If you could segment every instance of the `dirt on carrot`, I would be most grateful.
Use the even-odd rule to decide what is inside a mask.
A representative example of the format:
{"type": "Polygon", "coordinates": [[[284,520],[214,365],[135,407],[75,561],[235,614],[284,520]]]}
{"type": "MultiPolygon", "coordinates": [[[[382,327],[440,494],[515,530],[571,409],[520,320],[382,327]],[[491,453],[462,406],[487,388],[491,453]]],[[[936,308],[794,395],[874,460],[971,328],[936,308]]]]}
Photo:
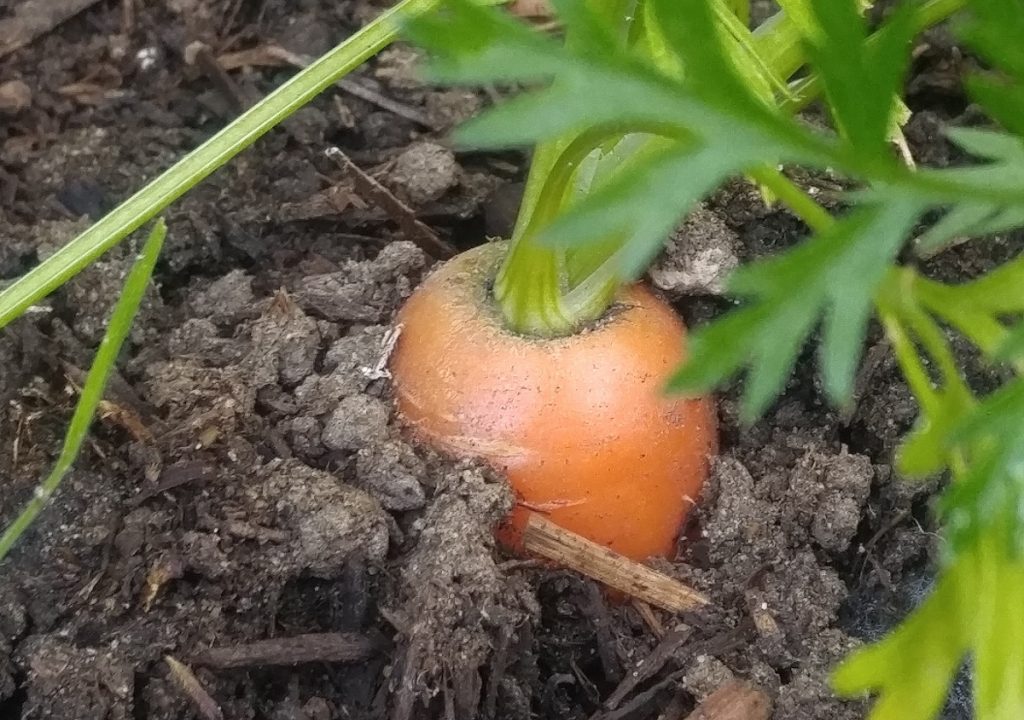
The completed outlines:
{"type": "MultiPolygon", "coordinates": [[[[334,144],[417,210],[418,217],[463,250],[504,229],[522,179],[523,157],[453,153],[445,132],[489,98],[419,85],[411,52],[396,47],[355,75],[362,95],[334,89],[170,210],[167,252],[108,396],[150,431],[139,437],[113,418],[99,421],[76,469],[0,572],[0,716],[66,719],[86,717],[176,719],[197,716],[162,658],[169,654],[187,664],[226,718],[654,718],[679,695],[686,713],[732,676],[751,680],[771,695],[778,720],[862,718],[863,706],[834,700],[825,684],[828,667],[859,640],[876,638],[912,607],[927,586],[935,547],[928,507],[937,484],[907,485],[889,469],[894,442],[914,420],[913,402],[874,332],[851,413],[829,411],[815,382],[810,350],[773,411],[752,429],[739,428],[734,389],[720,398],[721,448],[702,502],[688,521],[678,560],[657,565],[711,597],[715,609],[684,619],[627,604],[610,606],[583,577],[507,557],[494,547],[492,525],[514,502],[502,479],[486,468],[449,462],[410,445],[395,423],[387,365],[393,315],[435,262],[402,238],[387,214],[366,202],[323,156],[324,145],[334,144]],[[298,666],[269,662],[228,669],[202,665],[203,652],[268,639],[340,633],[368,638],[374,652],[359,663],[309,655],[298,666]],[[657,667],[611,708],[605,704],[635,667],[657,667]]],[[[223,53],[273,42],[300,54],[323,51],[381,8],[365,2],[193,0],[136,5],[134,24],[126,30],[119,3],[98,3],[0,62],[0,74],[32,88],[31,105],[0,111],[0,283],[23,271],[213,132],[234,112],[231,100],[182,53],[196,39],[223,53]]],[[[74,400],[75,373],[86,367],[133,249],[130,241],[0,335],[0,521],[10,521],[56,456],[74,400]]],[[[795,243],[802,227],[786,212],[764,208],[755,190],[736,182],[715,195],[676,235],[653,276],[692,328],[729,306],[718,294],[723,269],[795,243]]],[[[916,58],[909,101],[916,114],[906,133],[918,160],[942,164],[956,160],[937,132],[944,124],[972,122],[954,82],[959,53],[936,31],[916,58]]],[[[964,277],[1020,249],[1020,236],[1006,236],[944,254],[927,266],[939,278],[964,277]]],[[[267,93],[292,71],[266,67],[231,73],[246,92],[267,93]]],[[[822,197],[835,190],[828,177],[799,178],[822,197]]],[[[967,698],[951,700],[946,719],[969,717],[967,698]]]]}

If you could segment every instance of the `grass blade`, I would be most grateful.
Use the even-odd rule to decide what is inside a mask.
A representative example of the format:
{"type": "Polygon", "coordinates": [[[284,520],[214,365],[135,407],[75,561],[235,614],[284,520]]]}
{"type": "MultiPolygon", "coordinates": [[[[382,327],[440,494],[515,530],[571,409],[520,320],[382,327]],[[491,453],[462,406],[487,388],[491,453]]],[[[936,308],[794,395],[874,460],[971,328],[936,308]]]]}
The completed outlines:
{"type": "Polygon", "coordinates": [[[52,471],[36,489],[31,500],[0,537],[0,562],[4,558],[17,540],[43,509],[76,459],[103,396],[107,381],[116,361],[123,343],[129,332],[150,279],[166,235],[166,224],[161,218],[156,224],[128,275],[112,314],[107,328],[84,383],[81,394],[65,436],[63,448],[52,471]]]}
{"type": "Polygon", "coordinates": [[[95,224],[0,293],[0,328],[4,327],[29,307],[63,284],[94,260],[158,214],[174,201],[340,78],[359,66],[394,40],[400,29],[400,21],[408,14],[418,14],[434,8],[440,0],[401,0],[313,64],[298,73],[259,103],[241,115],[95,224]]]}

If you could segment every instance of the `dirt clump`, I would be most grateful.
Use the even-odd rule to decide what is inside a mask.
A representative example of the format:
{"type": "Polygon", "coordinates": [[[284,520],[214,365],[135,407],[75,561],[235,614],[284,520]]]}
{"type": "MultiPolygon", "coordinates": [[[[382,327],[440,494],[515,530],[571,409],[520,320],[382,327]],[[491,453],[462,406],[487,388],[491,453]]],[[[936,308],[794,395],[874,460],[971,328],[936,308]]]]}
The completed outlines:
{"type": "Polygon", "coordinates": [[[724,292],[726,278],[739,264],[736,252],[738,238],[718,214],[704,206],[697,206],[669,238],[664,251],[649,271],[649,276],[655,286],[675,297],[709,294],[718,296],[724,292]]]}
{"type": "Polygon", "coordinates": [[[263,560],[291,578],[307,572],[317,577],[332,578],[340,574],[349,558],[358,552],[367,562],[381,562],[387,554],[389,543],[388,523],[379,504],[363,491],[342,484],[329,474],[294,461],[273,461],[261,469],[246,501],[251,509],[249,523],[257,523],[253,533],[258,536],[260,528],[270,527],[285,528],[291,540],[287,545],[278,545],[270,555],[264,553],[263,560]]]}
{"type": "Polygon", "coordinates": [[[15,643],[20,641],[28,626],[26,610],[12,589],[5,585],[0,583],[0,702],[9,699],[17,691],[17,683],[14,676],[16,670],[11,654],[15,643]]]}
{"type": "Polygon", "coordinates": [[[426,475],[424,462],[410,445],[400,440],[388,440],[360,448],[357,453],[355,483],[375,497],[387,510],[405,512],[422,508],[427,500],[421,479],[426,475]]]}
{"type": "Polygon", "coordinates": [[[392,190],[403,200],[413,206],[421,206],[439,199],[458,182],[458,166],[451,150],[439,144],[427,142],[420,142],[412,145],[401,152],[394,161],[387,178],[392,190]]]}
{"type": "Polygon", "coordinates": [[[848,589],[837,569],[821,557],[841,557],[854,541],[865,505],[879,474],[868,458],[794,435],[788,443],[793,452],[784,466],[771,450],[729,452],[716,460],[701,513],[701,542],[691,549],[691,563],[683,571],[700,588],[706,588],[727,612],[721,621],[731,628],[751,627],[750,645],[737,655],[727,652],[712,656],[735,673],[776,674],[764,683],[778,690],[777,718],[823,717],[857,717],[859,704],[838,704],[826,682],[831,669],[857,642],[846,634],[837,621],[838,611],[848,597],[848,589]]]}
{"type": "Polygon", "coordinates": [[[396,615],[403,651],[397,658],[394,678],[395,720],[419,716],[418,704],[431,697],[455,708],[456,717],[474,717],[483,703],[492,707],[501,702],[503,693],[518,699],[527,689],[510,687],[516,680],[506,667],[494,668],[495,663],[514,665],[507,650],[538,612],[535,599],[525,583],[502,572],[495,560],[492,527],[511,507],[512,498],[503,483],[494,483],[482,469],[456,467],[439,478],[434,496],[416,526],[416,545],[403,562],[398,593],[403,601],[396,615]],[[495,639],[506,644],[504,657],[494,654],[495,639]],[[488,670],[493,683],[502,683],[484,688],[484,677],[488,670]]]}
{"type": "Polygon", "coordinates": [[[28,636],[18,647],[19,664],[27,676],[30,689],[23,710],[29,716],[57,720],[75,717],[101,717],[113,720],[128,720],[133,717],[133,669],[126,659],[115,652],[98,652],[89,648],[80,648],[55,635],[28,636]]]}
{"type": "Polygon", "coordinates": [[[410,294],[418,276],[427,266],[427,257],[411,242],[400,241],[387,245],[374,260],[353,261],[337,272],[304,277],[293,290],[297,303],[305,309],[333,322],[379,323],[388,319],[398,303],[410,294]]]}

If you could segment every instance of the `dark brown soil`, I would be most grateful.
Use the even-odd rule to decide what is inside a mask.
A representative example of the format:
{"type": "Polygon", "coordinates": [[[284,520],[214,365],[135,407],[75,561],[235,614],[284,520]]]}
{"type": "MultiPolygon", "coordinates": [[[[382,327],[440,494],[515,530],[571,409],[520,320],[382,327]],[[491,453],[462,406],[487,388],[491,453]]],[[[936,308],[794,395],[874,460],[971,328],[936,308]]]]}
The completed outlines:
{"type": "MultiPolygon", "coordinates": [[[[339,89],[328,92],[166,213],[170,234],[165,254],[91,440],[55,500],[0,569],[0,718],[207,718],[171,676],[167,654],[189,665],[225,718],[654,718],[677,694],[689,708],[731,675],[753,679],[773,696],[777,720],[860,718],[865,705],[834,700],[825,683],[830,666],[860,640],[876,638],[911,608],[927,587],[934,543],[928,505],[938,484],[906,485],[890,469],[892,450],[915,417],[914,403],[875,333],[870,340],[855,408],[841,416],[823,403],[809,350],[769,418],[748,429],[739,428],[733,389],[722,395],[723,451],[703,503],[690,524],[679,561],[661,567],[711,595],[717,610],[684,620],[695,630],[668,655],[662,668],[613,710],[601,708],[616,686],[683,619],[656,613],[654,626],[631,605],[609,605],[587,580],[501,557],[488,530],[512,501],[501,481],[482,468],[454,465],[408,445],[394,425],[384,364],[391,315],[433,263],[323,157],[324,148],[335,144],[415,209],[420,220],[462,249],[508,227],[522,178],[522,157],[455,153],[446,146],[446,130],[487,101],[486,95],[421,87],[414,77],[415,55],[396,47],[355,75],[361,87],[402,106],[400,114],[339,89]],[[206,650],[313,633],[358,633],[369,638],[370,659],[344,663],[310,640],[311,660],[295,665],[256,664],[228,670],[203,658],[206,650]]],[[[269,66],[233,71],[234,91],[186,61],[185,47],[202,40],[215,55],[274,42],[303,55],[323,52],[380,9],[358,0],[173,0],[136,4],[135,24],[124,33],[121,3],[103,1],[0,61],[0,82],[20,81],[14,100],[0,105],[0,283],[24,271],[215,131],[245,103],[272,89],[293,71],[269,66]]],[[[118,248],[0,336],[0,523],[12,519],[56,456],[80,381],[138,240],[118,248]]],[[[735,263],[785,248],[801,238],[801,224],[782,211],[765,209],[752,189],[735,183],[716,195],[682,227],[651,276],[693,324],[724,310],[720,279],[735,263]]],[[[938,134],[948,122],[971,122],[955,79],[962,56],[936,32],[918,57],[909,97],[917,113],[907,132],[917,158],[938,165],[957,159],[938,134]]],[[[941,277],[963,277],[1019,251],[1019,238],[998,238],[941,257],[929,269],[941,277]]],[[[826,178],[800,178],[827,195],[835,186],[826,178]]],[[[964,697],[950,704],[948,718],[968,717],[964,697]]],[[[18,5],[0,1],[0,20],[18,5]]]]}

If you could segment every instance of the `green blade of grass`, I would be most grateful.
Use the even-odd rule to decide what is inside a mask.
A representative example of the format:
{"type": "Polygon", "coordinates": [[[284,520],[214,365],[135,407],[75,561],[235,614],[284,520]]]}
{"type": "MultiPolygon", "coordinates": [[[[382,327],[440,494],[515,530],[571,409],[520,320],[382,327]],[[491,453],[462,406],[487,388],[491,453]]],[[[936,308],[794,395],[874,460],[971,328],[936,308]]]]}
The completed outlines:
{"type": "Polygon", "coordinates": [[[80,235],[0,293],[0,328],[4,327],[28,308],[67,281],[94,260],[151,219],[186,192],[318,94],[395,40],[403,17],[429,11],[439,4],[439,0],[401,0],[313,64],[298,73],[262,101],[251,108],[80,235]]]}
{"type": "Polygon", "coordinates": [[[126,279],[122,292],[116,303],[104,336],[88,373],[66,434],[61,452],[52,471],[36,489],[31,500],[0,537],[0,562],[4,558],[21,535],[40,513],[75,461],[89,429],[122,346],[130,330],[148,284],[166,235],[166,224],[161,218],[156,224],[126,279]]]}

